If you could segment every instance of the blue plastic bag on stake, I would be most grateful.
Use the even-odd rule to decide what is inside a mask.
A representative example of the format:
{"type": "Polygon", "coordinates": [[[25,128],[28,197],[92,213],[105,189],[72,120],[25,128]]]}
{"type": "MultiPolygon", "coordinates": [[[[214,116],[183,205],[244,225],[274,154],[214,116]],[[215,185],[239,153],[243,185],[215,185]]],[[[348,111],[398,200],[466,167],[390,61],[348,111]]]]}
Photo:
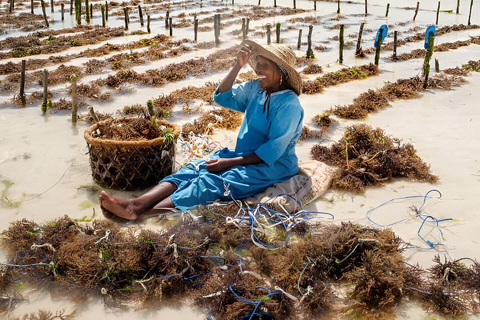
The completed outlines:
{"type": "Polygon", "coordinates": [[[435,25],[430,25],[426,30],[425,36],[425,40],[424,47],[426,50],[428,47],[428,42],[430,37],[436,38],[435,37],[436,32],[435,25]]]}
{"type": "Polygon", "coordinates": [[[374,47],[377,47],[378,40],[381,34],[381,40],[380,44],[381,46],[383,42],[386,37],[388,32],[388,27],[385,25],[383,25],[378,29],[374,43],[374,47]]]}

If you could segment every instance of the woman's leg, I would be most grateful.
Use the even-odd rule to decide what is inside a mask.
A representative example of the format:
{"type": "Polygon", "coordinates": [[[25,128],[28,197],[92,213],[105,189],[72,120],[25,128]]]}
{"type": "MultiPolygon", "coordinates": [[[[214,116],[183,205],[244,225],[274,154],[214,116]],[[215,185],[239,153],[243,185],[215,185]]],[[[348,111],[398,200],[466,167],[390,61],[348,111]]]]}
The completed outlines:
{"type": "Polygon", "coordinates": [[[99,197],[100,205],[107,210],[119,217],[129,220],[135,220],[142,214],[150,210],[158,204],[161,204],[163,208],[175,208],[169,196],[178,188],[175,184],[168,182],[162,182],[154,187],[146,193],[139,197],[130,199],[127,199],[115,197],[108,194],[104,191],[101,192],[99,197]]]}

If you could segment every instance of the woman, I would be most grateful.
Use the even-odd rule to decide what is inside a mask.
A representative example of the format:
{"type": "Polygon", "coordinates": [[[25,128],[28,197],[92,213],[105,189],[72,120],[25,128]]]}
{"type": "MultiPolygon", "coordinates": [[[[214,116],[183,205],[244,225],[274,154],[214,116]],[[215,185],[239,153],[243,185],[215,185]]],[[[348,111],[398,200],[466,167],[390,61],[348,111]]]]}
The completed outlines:
{"type": "Polygon", "coordinates": [[[245,113],[234,150],[226,148],[217,152],[207,161],[198,161],[182,168],[178,172],[167,177],[145,194],[137,198],[125,199],[114,197],[102,191],[99,198],[102,208],[116,216],[130,220],[135,220],[144,213],[153,209],[174,208],[185,210],[217,200],[239,199],[248,197],[260,192],[272,184],[283,181],[298,173],[298,160],[295,154],[295,144],[302,130],[303,110],[297,97],[302,91],[302,79],[294,68],[296,60],[294,52],[287,46],[274,44],[263,47],[253,41],[245,40],[238,54],[236,63],[214,92],[214,100],[222,106],[245,113]],[[235,78],[248,61],[257,73],[258,79],[234,85],[235,78]]]}

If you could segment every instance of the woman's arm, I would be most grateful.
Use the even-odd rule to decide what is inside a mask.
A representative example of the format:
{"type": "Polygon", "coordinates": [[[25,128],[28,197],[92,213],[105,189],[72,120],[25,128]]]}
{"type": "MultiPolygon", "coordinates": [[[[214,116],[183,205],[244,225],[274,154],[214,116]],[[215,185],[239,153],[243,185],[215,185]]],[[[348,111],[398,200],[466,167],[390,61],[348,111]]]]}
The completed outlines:
{"type": "Polygon", "coordinates": [[[217,92],[222,93],[231,90],[233,84],[239,72],[243,66],[247,63],[249,59],[252,54],[252,51],[250,47],[245,45],[240,50],[237,55],[237,59],[235,64],[224,79],[223,79],[218,88],[217,92]]]}
{"type": "Polygon", "coordinates": [[[223,158],[213,159],[207,160],[207,164],[206,168],[208,172],[215,173],[224,171],[234,166],[240,166],[260,163],[265,162],[259,157],[255,153],[251,153],[251,154],[244,156],[232,158],[223,158]]]}

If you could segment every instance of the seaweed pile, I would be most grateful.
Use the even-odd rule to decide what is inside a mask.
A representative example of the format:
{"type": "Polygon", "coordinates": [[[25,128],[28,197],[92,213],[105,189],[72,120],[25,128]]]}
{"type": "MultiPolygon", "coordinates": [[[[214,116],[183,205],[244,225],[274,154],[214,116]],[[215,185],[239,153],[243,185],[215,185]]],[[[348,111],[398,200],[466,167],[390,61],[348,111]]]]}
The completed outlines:
{"type": "Polygon", "coordinates": [[[365,124],[357,124],[348,127],[342,138],[329,147],[318,144],[311,148],[311,154],[314,159],[340,168],[333,178],[332,186],[337,189],[363,193],[366,187],[381,184],[394,178],[400,177],[432,183],[436,182],[438,178],[430,173],[430,168],[417,154],[412,144],[402,144],[400,139],[389,136],[380,128],[375,129],[365,124]]]}
{"type": "Polygon", "coordinates": [[[343,68],[336,72],[331,72],[324,75],[313,80],[307,80],[303,81],[303,94],[314,94],[322,92],[325,87],[334,86],[340,84],[345,83],[356,80],[364,79],[370,76],[377,75],[379,74],[378,66],[371,63],[367,65],[363,65],[359,67],[356,66],[351,68],[343,68]]]}
{"type": "Polygon", "coordinates": [[[51,289],[81,301],[87,296],[101,297],[106,305],[112,307],[156,307],[165,303],[173,304],[188,303],[217,319],[234,319],[249,317],[256,319],[302,319],[306,317],[330,317],[347,312],[352,315],[384,318],[395,313],[394,308],[406,297],[423,301],[428,309],[456,316],[478,311],[478,297],[480,293],[480,264],[473,260],[469,267],[460,260],[442,262],[438,256],[436,264],[428,270],[406,264],[402,255],[404,244],[390,229],[377,229],[349,223],[333,224],[301,224],[292,230],[297,238],[275,251],[259,248],[249,243],[250,231],[227,223],[225,217],[237,214],[234,206],[219,207],[212,205],[199,208],[197,216],[187,213],[166,231],[161,232],[135,227],[121,228],[114,222],[105,220],[75,221],[66,216],[43,224],[25,220],[13,222],[3,233],[3,244],[8,252],[10,265],[3,265],[1,289],[5,295],[18,280],[51,289]]]}
{"type": "MultiPolygon", "coordinates": [[[[388,83],[381,88],[374,90],[370,89],[366,92],[362,93],[354,99],[352,105],[336,106],[328,111],[345,119],[360,119],[364,118],[370,113],[376,112],[391,106],[390,102],[401,99],[406,100],[418,97],[419,93],[423,91],[423,80],[417,76],[407,79],[400,79],[393,83],[388,83]]],[[[445,74],[428,79],[428,87],[432,89],[450,90],[454,85],[455,87],[466,81],[462,77],[455,75],[449,76],[445,74]]]]}

